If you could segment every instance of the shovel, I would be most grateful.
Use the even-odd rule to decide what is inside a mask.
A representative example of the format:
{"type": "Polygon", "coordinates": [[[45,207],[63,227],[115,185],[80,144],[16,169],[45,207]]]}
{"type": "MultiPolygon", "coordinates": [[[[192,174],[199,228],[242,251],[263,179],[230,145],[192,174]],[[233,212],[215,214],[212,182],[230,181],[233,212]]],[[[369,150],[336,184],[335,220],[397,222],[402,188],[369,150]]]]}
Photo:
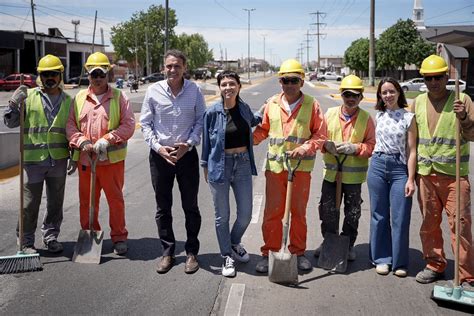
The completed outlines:
{"type": "Polygon", "coordinates": [[[287,192],[286,193],[285,212],[282,221],[283,225],[282,244],[279,252],[269,252],[269,268],[268,273],[270,281],[275,283],[297,285],[298,281],[297,256],[293,254],[286,252],[289,229],[289,222],[294,174],[301,162],[300,158],[295,166],[292,170],[289,161],[289,156],[285,152],[285,162],[288,172],[287,192]]]}
{"type": "Polygon", "coordinates": [[[89,215],[89,230],[80,230],[77,242],[75,248],[72,260],[73,262],[84,263],[92,263],[99,264],[101,259],[103,236],[103,231],[95,231],[93,228],[95,205],[95,194],[96,172],[97,155],[92,158],[88,155],[91,169],[89,215]]]}
{"type": "MultiPolygon", "coordinates": [[[[342,273],[346,272],[347,266],[347,260],[349,248],[349,240],[348,236],[329,233],[325,234],[323,243],[321,247],[321,253],[318,260],[318,266],[324,269],[342,273]]],[[[336,183],[336,212],[340,213],[340,208],[342,197],[342,166],[347,157],[345,154],[341,161],[340,156],[336,155],[335,156],[337,162],[336,183]]]]}

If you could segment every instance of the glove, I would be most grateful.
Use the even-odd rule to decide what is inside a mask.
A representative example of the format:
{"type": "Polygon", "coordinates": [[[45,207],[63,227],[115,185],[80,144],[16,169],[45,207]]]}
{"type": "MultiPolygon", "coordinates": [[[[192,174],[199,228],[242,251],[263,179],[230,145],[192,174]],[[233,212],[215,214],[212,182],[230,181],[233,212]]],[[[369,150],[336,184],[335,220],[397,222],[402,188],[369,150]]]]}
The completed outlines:
{"type": "Polygon", "coordinates": [[[10,99],[10,102],[15,105],[18,106],[20,105],[26,100],[27,96],[27,91],[28,87],[24,85],[20,85],[15,91],[10,99]]]}
{"type": "Polygon", "coordinates": [[[337,145],[336,146],[337,153],[339,154],[354,155],[357,150],[357,145],[350,143],[344,142],[337,145]]]}
{"type": "Polygon", "coordinates": [[[104,161],[108,159],[107,154],[107,148],[110,144],[106,139],[102,138],[101,138],[93,145],[93,149],[95,153],[99,155],[99,157],[98,157],[100,161],[104,161]]]}
{"type": "Polygon", "coordinates": [[[77,167],[77,162],[71,159],[68,160],[67,171],[68,171],[67,174],[70,175],[71,175],[76,171],[77,167]]]}
{"type": "Polygon", "coordinates": [[[328,140],[329,141],[325,141],[324,146],[325,150],[330,153],[330,154],[335,155],[338,153],[336,148],[336,144],[332,141],[328,140]]]}

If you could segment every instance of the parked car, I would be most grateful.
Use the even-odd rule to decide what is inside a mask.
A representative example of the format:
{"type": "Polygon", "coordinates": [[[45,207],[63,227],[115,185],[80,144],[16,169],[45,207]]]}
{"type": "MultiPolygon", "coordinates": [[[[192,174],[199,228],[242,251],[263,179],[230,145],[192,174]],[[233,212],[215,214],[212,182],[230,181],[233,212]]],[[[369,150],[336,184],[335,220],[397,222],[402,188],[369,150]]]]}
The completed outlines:
{"type": "Polygon", "coordinates": [[[322,81],[329,80],[333,80],[340,81],[342,80],[342,76],[340,75],[338,75],[332,72],[326,72],[326,73],[318,75],[318,80],[322,81]]]}
{"type": "Polygon", "coordinates": [[[424,79],[422,78],[416,78],[403,82],[401,82],[400,85],[404,92],[411,91],[419,91],[420,87],[424,84],[424,79]]]}
{"type": "Polygon", "coordinates": [[[70,78],[67,83],[70,84],[78,84],[80,87],[81,85],[88,86],[89,84],[89,80],[87,75],[83,75],[82,77],[80,76],[70,78]]]}
{"type": "Polygon", "coordinates": [[[210,71],[206,68],[197,68],[194,72],[194,77],[196,80],[199,79],[210,79],[212,76],[211,71],[210,71]]]}
{"type": "Polygon", "coordinates": [[[219,74],[223,72],[225,70],[219,69],[217,70],[216,70],[215,74],[215,78],[217,78],[219,74]]]}
{"type": "MultiPolygon", "coordinates": [[[[455,79],[448,79],[448,81],[446,87],[447,90],[451,90],[454,91],[455,89],[455,79]]],[[[466,88],[466,82],[462,80],[459,80],[459,86],[460,92],[464,91],[466,88]]],[[[419,90],[419,91],[424,92],[428,91],[427,90],[426,84],[422,84],[419,90]]]]}
{"type": "Polygon", "coordinates": [[[140,82],[147,84],[148,83],[160,81],[165,79],[165,75],[161,73],[153,73],[151,74],[140,78],[140,82]]]}
{"type": "Polygon", "coordinates": [[[309,81],[316,80],[318,79],[318,74],[315,72],[311,72],[313,73],[309,73],[308,78],[309,76],[309,81]]]}
{"type": "MultiPolygon", "coordinates": [[[[17,89],[20,85],[20,74],[12,74],[2,79],[0,79],[0,90],[4,90],[6,91],[13,90],[17,89]]],[[[36,76],[32,74],[24,74],[24,85],[28,86],[30,88],[36,87],[37,86],[36,81],[37,76],[36,76]]]]}

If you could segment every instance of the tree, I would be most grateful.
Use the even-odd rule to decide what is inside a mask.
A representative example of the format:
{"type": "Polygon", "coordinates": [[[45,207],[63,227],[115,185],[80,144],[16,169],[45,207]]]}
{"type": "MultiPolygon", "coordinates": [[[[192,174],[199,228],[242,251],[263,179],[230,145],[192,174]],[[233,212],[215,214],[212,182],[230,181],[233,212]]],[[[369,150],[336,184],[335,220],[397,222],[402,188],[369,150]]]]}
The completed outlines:
{"type": "Polygon", "coordinates": [[[344,64],[353,70],[361,72],[363,71],[366,72],[368,71],[369,61],[369,38],[359,38],[351,43],[350,47],[345,51],[344,58],[344,64]]]}
{"type": "MultiPolygon", "coordinates": [[[[399,69],[404,69],[405,64],[414,64],[419,65],[425,57],[434,51],[434,45],[427,42],[420,36],[413,21],[409,19],[405,21],[399,19],[397,23],[385,30],[380,36],[376,44],[377,64],[377,69],[388,69],[392,70],[399,69]]],[[[402,81],[404,76],[402,72],[402,81]]]]}
{"type": "Polygon", "coordinates": [[[174,47],[182,51],[186,55],[188,59],[187,64],[187,68],[191,70],[202,66],[209,61],[213,59],[213,51],[208,49],[208,44],[204,39],[202,35],[196,33],[189,35],[183,33],[172,41],[173,47],[174,47]]]}

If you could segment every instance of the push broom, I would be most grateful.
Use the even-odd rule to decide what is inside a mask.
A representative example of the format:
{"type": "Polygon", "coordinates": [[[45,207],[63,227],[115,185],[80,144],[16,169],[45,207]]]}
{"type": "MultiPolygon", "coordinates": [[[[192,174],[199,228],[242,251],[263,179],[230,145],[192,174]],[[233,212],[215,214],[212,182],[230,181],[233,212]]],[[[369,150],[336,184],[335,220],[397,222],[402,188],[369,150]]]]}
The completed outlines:
{"type": "MultiPolygon", "coordinates": [[[[24,183],[23,169],[24,153],[24,121],[25,103],[21,104],[19,109],[20,113],[20,142],[19,146],[20,150],[20,162],[19,166],[20,182],[20,203],[19,220],[18,224],[19,228],[19,235],[18,250],[16,254],[17,255],[0,257],[0,274],[10,274],[26,272],[38,271],[42,270],[42,265],[40,259],[39,254],[28,254],[23,251],[24,223],[24,193],[23,189],[24,183]]],[[[20,78],[21,85],[23,85],[23,73],[20,78]]]]}

